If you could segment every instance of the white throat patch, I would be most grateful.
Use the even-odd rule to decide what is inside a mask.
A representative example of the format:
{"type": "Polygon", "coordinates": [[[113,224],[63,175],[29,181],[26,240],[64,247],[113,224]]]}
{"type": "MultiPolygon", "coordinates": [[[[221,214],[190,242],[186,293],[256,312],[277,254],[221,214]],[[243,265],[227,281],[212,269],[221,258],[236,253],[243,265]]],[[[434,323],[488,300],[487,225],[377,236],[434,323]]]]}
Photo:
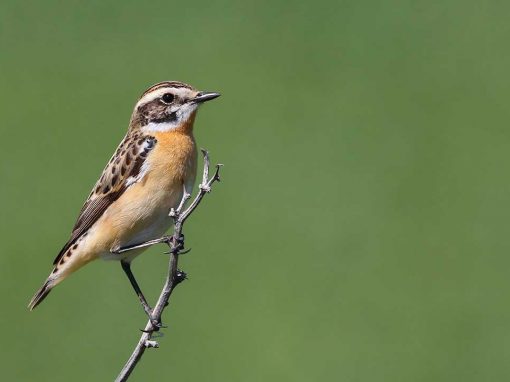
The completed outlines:
{"type": "Polygon", "coordinates": [[[158,123],[154,122],[151,122],[144,126],[143,126],[141,130],[145,133],[158,132],[167,132],[175,129],[179,126],[179,122],[178,121],[174,121],[172,122],[162,122],[158,123]]]}

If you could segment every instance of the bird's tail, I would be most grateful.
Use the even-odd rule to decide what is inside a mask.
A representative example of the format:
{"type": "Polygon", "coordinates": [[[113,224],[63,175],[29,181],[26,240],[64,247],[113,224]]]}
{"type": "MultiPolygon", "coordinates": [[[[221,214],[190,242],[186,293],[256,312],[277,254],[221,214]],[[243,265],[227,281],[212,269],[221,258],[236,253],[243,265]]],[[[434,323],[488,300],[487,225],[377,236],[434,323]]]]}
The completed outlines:
{"type": "Polygon", "coordinates": [[[55,285],[54,281],[50,278],[48,278],[42,286],[35,294],[28,305],[29,310],[31,311],[41,303],[46,297],[50,292],[55,285]]]}

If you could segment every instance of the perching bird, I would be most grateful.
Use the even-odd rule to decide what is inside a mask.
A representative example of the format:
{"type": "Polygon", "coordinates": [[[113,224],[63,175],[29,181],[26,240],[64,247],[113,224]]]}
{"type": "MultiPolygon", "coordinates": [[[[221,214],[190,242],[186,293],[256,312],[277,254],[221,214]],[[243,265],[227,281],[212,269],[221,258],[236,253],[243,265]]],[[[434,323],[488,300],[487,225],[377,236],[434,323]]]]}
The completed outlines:
{"type": "Polygon", "coordinates": [[[132,285],[139,296],[145,311],[151,318],[151,311],[130,269],[130,262],[146,248],[123,252],[122,250],[160,237],[171,227],[173,221],[169,214],[170,208],[177,208],[185,189],[190,194],[195,180],[197,161],[197,152],[193,131],[193,125],[198,107],[204,102],[217,98],[220,94],[213,92],[201,92],[182,82],[169,81],[155,84],[144,92],[134,108],[126,135],[111,158],[82,208],[69,239],[55,259],[53,269],[41,288],[36,292],[28,306],[31,310],[41,303],[52,289],[69,275],[91,261],[99,258],[119,260],[132,285]]]}

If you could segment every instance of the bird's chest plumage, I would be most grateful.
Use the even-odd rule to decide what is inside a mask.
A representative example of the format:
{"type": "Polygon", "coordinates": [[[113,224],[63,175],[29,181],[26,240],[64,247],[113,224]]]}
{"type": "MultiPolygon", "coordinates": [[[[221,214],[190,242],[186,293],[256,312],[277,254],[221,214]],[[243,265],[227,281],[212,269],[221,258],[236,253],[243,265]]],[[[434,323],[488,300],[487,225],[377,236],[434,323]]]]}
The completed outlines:
{"type": "Polygon", "coordinates": [[[126,192],[123,198],[108,211],[109,219],[114,229],[117,233],[115,242],[111,245],[123,247],[136,244],[159,237],[172,225],[173,221],[168,215],[171,208],[176,208],[180,202],[183,194],[184,186],[190,192],[195,179],[197,162],[197,154],[195,142],[191,135],[169,132],[153,134],[157,140],[156,146],[147,159],[145,173],[138,183],[131,186],[126,192]]]}
{"type": "Polygon", "coordinates": [[[197,154],[196,145],[193,136],[186,134],[171,132],[159,133],[154,134],[158,143],[148,162],[151,179],[163,178],[162,184],[172,190],[176,183],[185,184],[195,179],[197,162],[197,154]]]}

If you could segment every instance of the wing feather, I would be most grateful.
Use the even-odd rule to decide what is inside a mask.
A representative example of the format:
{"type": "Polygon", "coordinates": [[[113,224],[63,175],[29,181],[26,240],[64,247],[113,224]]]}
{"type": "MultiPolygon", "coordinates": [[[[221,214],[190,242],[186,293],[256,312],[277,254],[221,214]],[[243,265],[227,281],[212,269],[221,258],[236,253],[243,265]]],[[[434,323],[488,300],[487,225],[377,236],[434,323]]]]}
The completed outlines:
{"type": "Polygon", "coordinates": [[[138,133],[134,133],[125,137],[108,163],[99,179],[92,190],[87,200],[83,206],[71,234],[70,238],[54,260],[54,264],[58,263],[67,250],[79,240],[105,212],[111,204],[117,200],[131,185],[139,181],[143,178],[143,174],[142,167],[145,162],[149,152],[153,150],[157,142],[155,137],[138,133]]]}

